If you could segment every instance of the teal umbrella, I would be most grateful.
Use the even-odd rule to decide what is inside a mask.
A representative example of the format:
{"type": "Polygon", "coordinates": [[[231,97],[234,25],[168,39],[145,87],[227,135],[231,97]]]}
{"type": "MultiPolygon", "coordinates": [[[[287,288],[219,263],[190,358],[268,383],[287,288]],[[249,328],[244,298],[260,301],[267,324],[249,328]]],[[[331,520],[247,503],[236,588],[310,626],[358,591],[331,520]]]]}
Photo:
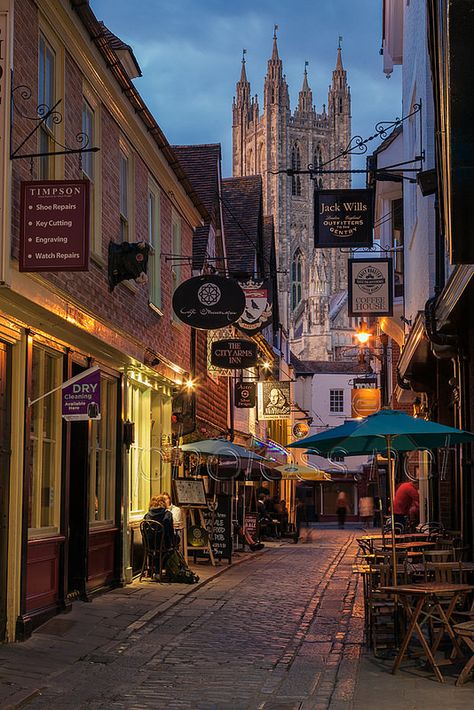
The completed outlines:
{"type": "MultiPolygon", "coordinates": [[[[446,447],[456,444],[474,442],[474,434],[426,420],[413,417],[397,410],[384,409],[361,420],[346,421],[343,425],[295,442],[289,447],[302,447],[320,455],[338,453],[346,456],[369,454],[386,450],[389,464],[390,493],[393,506],[395,492],[394,469],[391,451],[398,452],[446,447]]],[[[392,551],[394,586],[397,582],[396,569],[395,536],[394,517],[392,510],[391,520],[392,528],[392,551]]]]}
{"type": "Polygon", "coordinates": [[[185,452],[199,454],[212,455],[233,460],[242,459],[250,459],[254,461],[265,461],[263,457],[256,453],[232,442],[227,440],[212,438],[181,445],[181,450],[185,452]]]}

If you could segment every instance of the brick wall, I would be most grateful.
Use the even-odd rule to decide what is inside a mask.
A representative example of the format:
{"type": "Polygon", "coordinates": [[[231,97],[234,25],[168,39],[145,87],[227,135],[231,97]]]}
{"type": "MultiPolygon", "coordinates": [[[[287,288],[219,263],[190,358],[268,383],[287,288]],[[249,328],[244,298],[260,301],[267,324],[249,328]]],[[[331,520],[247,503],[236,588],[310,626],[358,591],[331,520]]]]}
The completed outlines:
{"type": "Polygon", "coordinates": [[[212,427],[216,427],[221,432],[227,432],[228,426],[227,420],[228,398],[228,378],[220,377],[217,381],[207,375],[207,334],[203,331],[196,331],[196,371],[197,389],[196,410],[197,418],[201,420],[198,424],[198,428],[206,429],[206,433],[215,434],[219,432],[211,432],[212,427]]]}
{"type": "MultiPolygon", "coordinates": [[[[188,326],[172,324],[171,300],[172,296],[171,262],[161,261],[162,309],[164,314],[162,318],[148,306],[148,285],[141,286],[121,284],[110,295],[107,282],[107,252],[109,241],[119,241],[119,144],[120,128],[106,106],[101,105],[101,124],[102,214],[102,265],[91,259],[90,270],[84,273],[47,273],[41,276],[44,283],[58,289],[73,302],[113,328],[117,329],[186,369],[190,370],[190,334],[188,326]]],[[[38,18],[36,4],[30,0],[18,0],[15,6],[14,85],[26,84],[34,92],[28,108],[33,109],[37,103],[38,18]]],[[[65,49],[65,96],[60,108],[63,114],[66,143],[73,147],[82,122],[82,77],[74,59],[65,49]]],[[[129,241],[148,239],[148,218],[147,189],[149,172],[145,156],[135,153],[132,145],[134,175],[135,233],[129,241]]],[[[20,180],[37,179],[37,164],[31,176],[29,160],[18,160],[13,163],[12,257],[18,259],[20,180]]],[[[161,191],[161,218],[162,252],[172,253],[171,221],[173,205],[168,195],[161,191]]],[[[33,125],[16,112],[12,135],[14,147],[20,142],[33,125]]],[[[64,179],[76,179],[82,177],[77,156],[72,154],[64,159],[64,179]]],[[[181,218],[182,254],[192,254],[192,227],[181,218]]],[[[180,275],[183,280],[191,276],[190,266],[183,262],[180,275]]],[[[24,149],[36,150],[36,140],[32,139],[24,149]]],[[[140,120],[137,116],[137,130],[141,130],[140,120]]],[[[105,65],[99,69],[107,73],[105,65]]]]}

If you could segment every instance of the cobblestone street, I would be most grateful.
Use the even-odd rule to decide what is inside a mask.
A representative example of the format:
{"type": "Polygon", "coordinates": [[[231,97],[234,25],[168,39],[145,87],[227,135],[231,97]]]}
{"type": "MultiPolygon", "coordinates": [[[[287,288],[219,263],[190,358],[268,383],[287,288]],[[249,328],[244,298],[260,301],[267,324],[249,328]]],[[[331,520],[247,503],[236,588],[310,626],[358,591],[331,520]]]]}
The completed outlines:
{"type": "MultiPolygon", "coordinates": [[[[87,638],[80,637],[80,627],[58,639],[46,626],[25,644],[5,647],[0,651],[1,679],[6,684],[10,669],[17,669],[16,684],[23,664],[25,676],[37,682],[39,690],[21,701],[32,708],[192,708],[206,710],[234,709],[313,710],[350,708],[354,694],[362,637],[362,607],[356,593],[356,579],[351,570],[355,549],[354,534],[349,531],[312,530],[309,542],[296,545],[284,544],[232,567],[199,588],[187,588],[173,606],[158,614],[149,612],[123,630],[117,630],[117,615],[127,613],[123,605],[118,608],[111,596],[119,597],[134,587],[103,596],[80,610],[94,620],[87,638]],[[54,647],[55,665],[48,668],[49,646],[54,647]],[[78,641],[83,653],[74,660],[78,641]]],[[[17,697],[10,697],[2,707],[19,707],[17,697]]],[[[125,598],[132,610],[138,607],[132,593],[125,598]]],[[[67,621],[68,615],[48,622],[67,621]]],[[[140,585],[153,590],[161,585],[140,585]]]]}

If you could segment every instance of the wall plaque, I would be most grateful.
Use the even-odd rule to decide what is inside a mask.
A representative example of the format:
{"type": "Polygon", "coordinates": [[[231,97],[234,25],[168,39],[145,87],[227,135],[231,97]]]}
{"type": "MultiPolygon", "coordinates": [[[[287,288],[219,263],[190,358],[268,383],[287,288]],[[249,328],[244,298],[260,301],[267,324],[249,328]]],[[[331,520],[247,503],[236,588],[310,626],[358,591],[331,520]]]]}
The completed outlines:
{"type": "Polygon", "coordinates": [[[356,189],[352,190],[317,190],[314,194],[314,210],[315,247],[319,248],[336,247],[371,247],[373,242],[373,223],[372,190],[366,189],[356,189]]]}
{"type": "Polygon", "coordinates": [[[257,364],[257,344],[252,341],[242,339],[230,339],[226,340],[220,340],[216,341],[211,344],[211,364],[220,368],[237,369],[252,367],[257,364]]]}
{"type": "Polygon", "coordinates": [[[354,317],[371,315],[376,316],[393,315],[393,272],[392,259],[348,259],[348,286],[349,300],[348,309],[349,315],[354,317]]]}
{"type": "Polygon", "coordinates": [[[48,181],[21,182],[20,260],[19,270],[25,272],[44,272],[87,271],[89,267],[89,180],[67,181],[48,181]]]}
{"type": "Polygon", "coordinates": [[[173,295],[173,309],[177,317],[186,324],[199,329],[211,330],[224,327],[233,323],[242,315],[245,307],[245,295],[237,281],[217,275],[206,275],[192,278],[185,281],[176,289],[173,295]]]}

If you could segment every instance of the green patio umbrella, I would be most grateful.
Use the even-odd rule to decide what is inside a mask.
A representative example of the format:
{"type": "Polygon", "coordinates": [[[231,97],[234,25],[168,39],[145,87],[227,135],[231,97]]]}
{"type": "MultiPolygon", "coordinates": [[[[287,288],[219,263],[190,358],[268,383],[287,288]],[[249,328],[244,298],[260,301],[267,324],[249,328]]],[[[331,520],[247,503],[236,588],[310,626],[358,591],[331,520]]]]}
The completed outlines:
{"type": "Polygon", "coordinates": [[[474,434],[461,430],[411,416],[397,410],[384,409],[361,420],[346,421],[343,425],[295,442],[288,446],[307,448],[322,456],[332,453],[342,453],[347,456],[369,454],[386,450],[389,464],[390,493],[392,504],[391,526],[394,584],[396,585],[395,529],[394,524],[393,504],[395,491],[394,470],[392,458],[392,450],[398,452],[446,447],[456,444],[474,442],[474,434]]]}

